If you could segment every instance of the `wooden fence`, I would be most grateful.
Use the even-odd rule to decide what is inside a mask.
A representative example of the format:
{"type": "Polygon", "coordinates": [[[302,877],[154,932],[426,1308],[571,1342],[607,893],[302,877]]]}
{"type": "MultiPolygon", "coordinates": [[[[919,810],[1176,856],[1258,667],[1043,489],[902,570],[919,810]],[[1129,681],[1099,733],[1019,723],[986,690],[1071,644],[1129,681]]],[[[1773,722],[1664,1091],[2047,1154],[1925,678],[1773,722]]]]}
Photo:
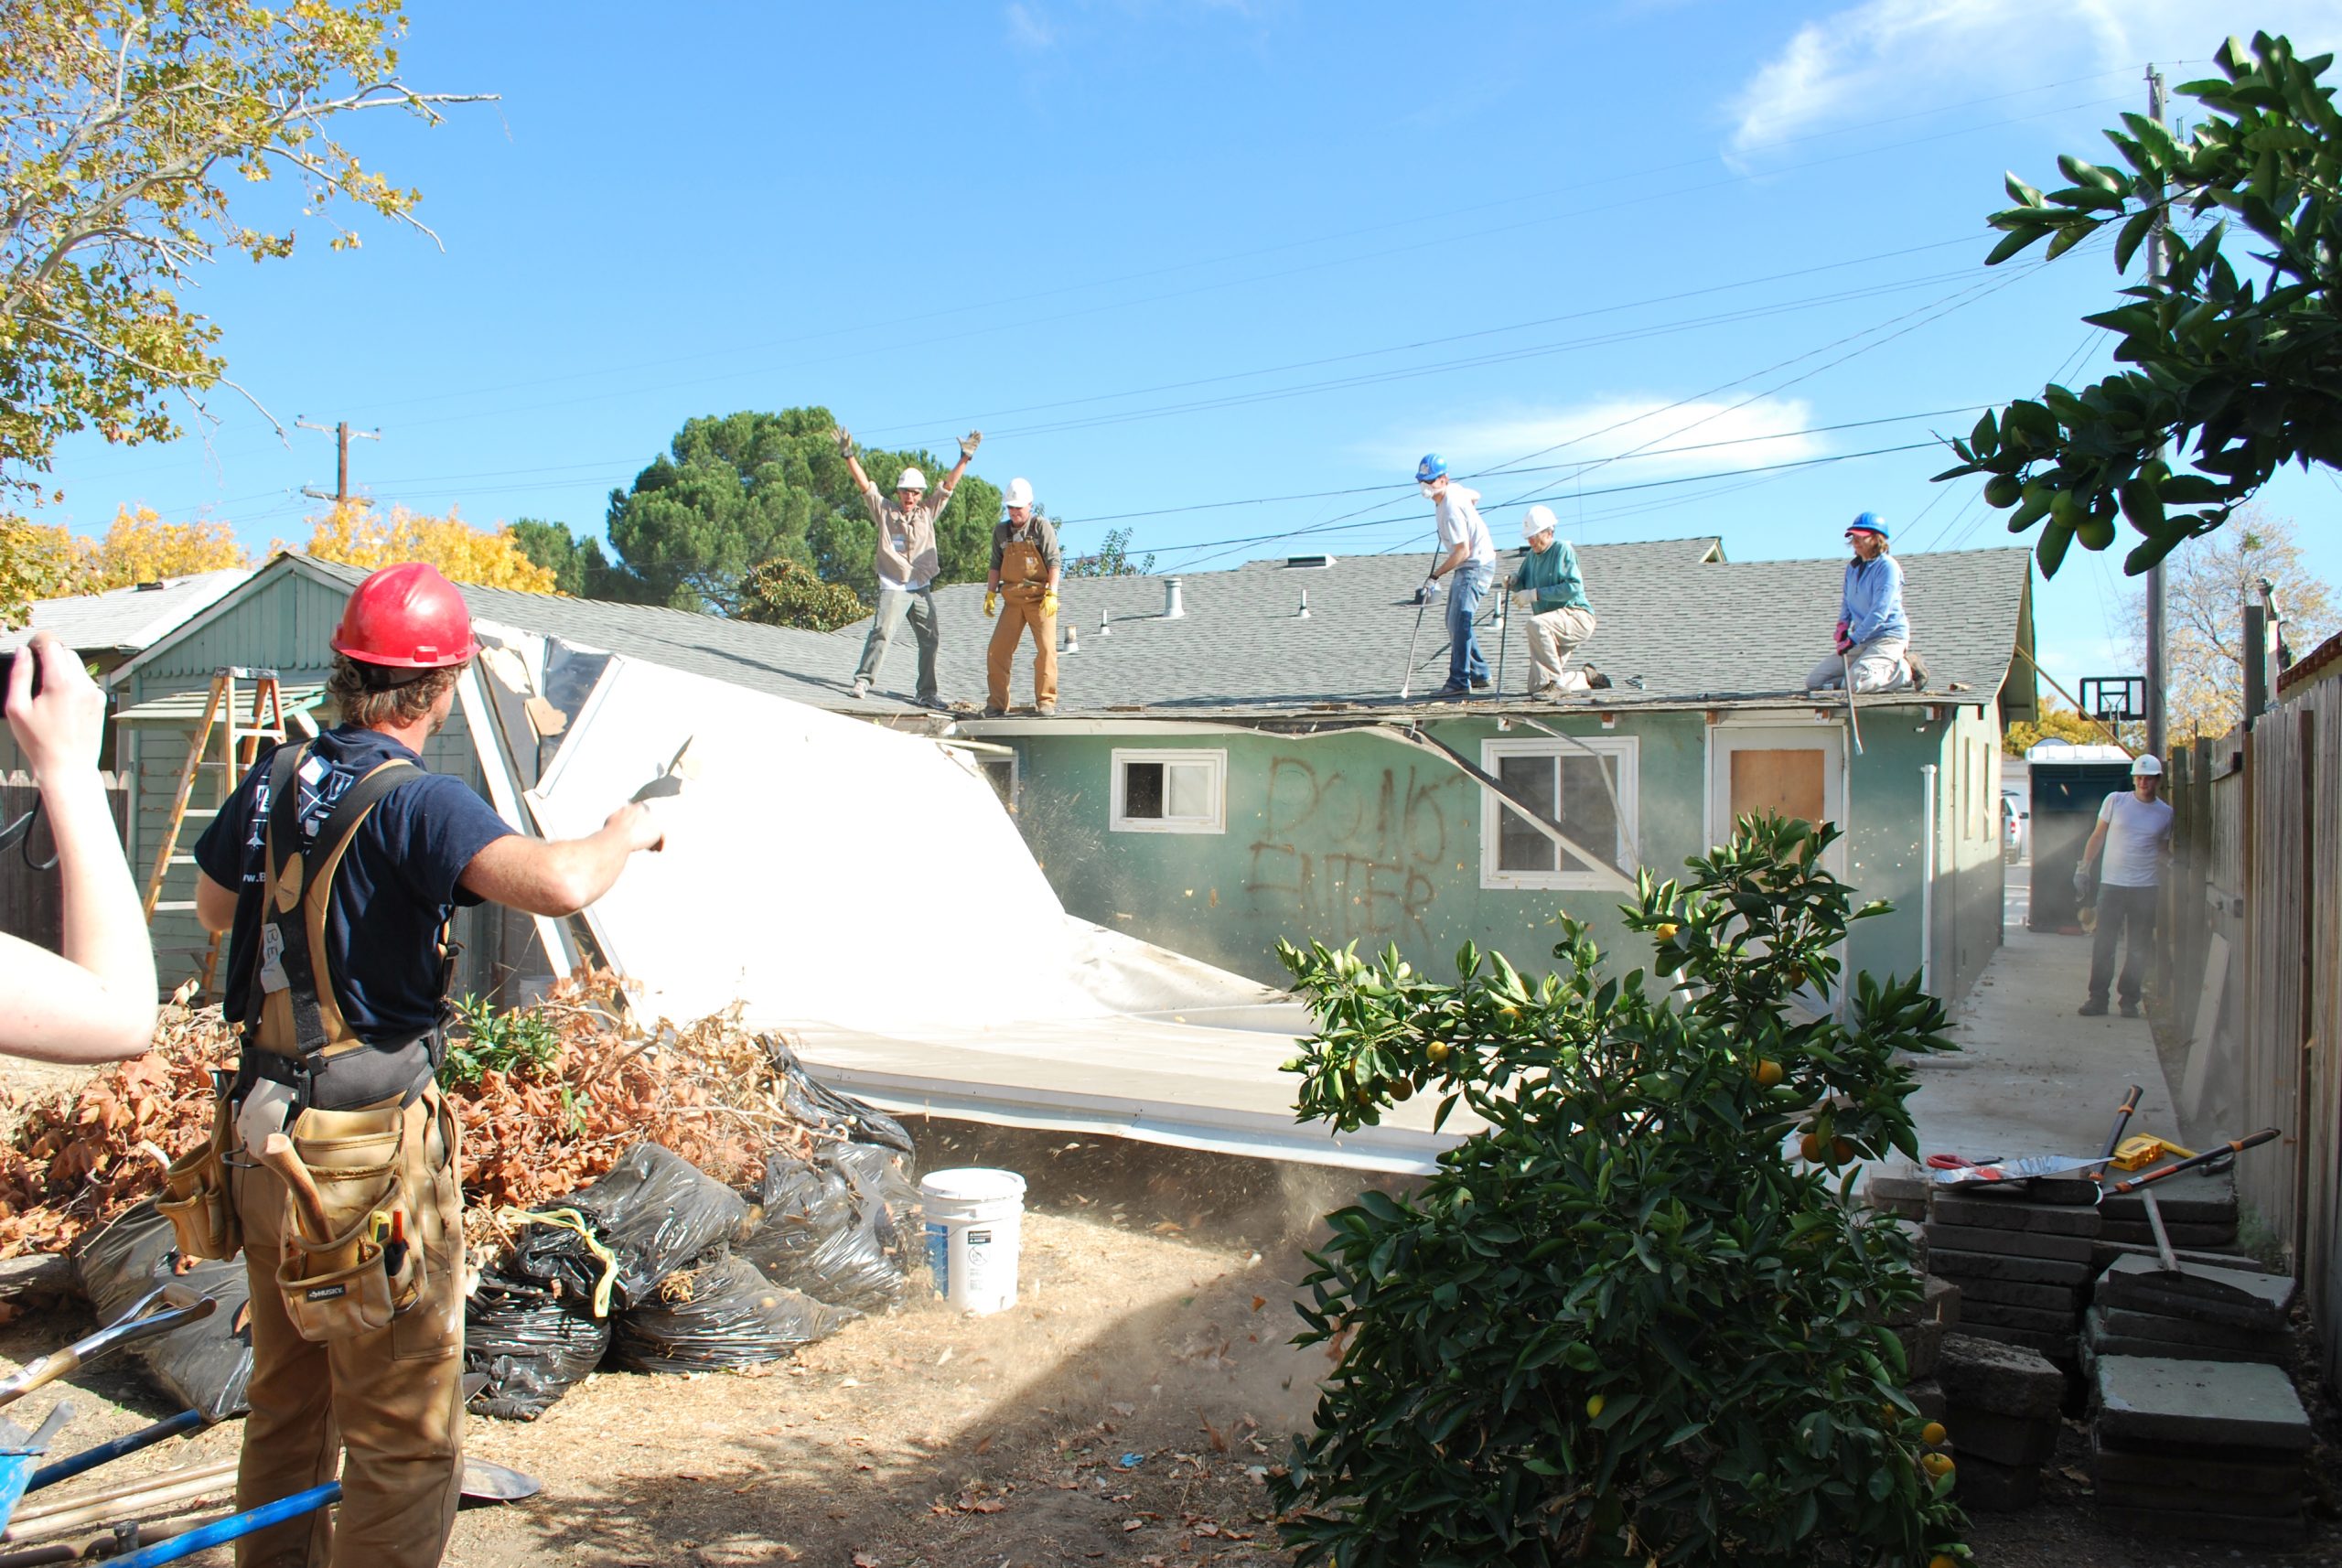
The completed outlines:
{"type": "Polygon", "coordinates": [[[2177,820],[2173,874],[2168,884],[2159,992],[2189,1040],[2188,1069],[2178,1097],[2198,1139],[2229,1138],[2273,1125],[2282,1139],[2238,1160],[2236,1187],[2260,1237],[2290,1259],[2318,1326],[2328,1371],[2342,1370],[2342,678],[2302,682],[2246,729],[2174,758],[2173,797],[2177,820]]]}
{"type": "MultiPolygon", "coordinates": [[[[58,949],[61,940],[61,888],[58,871],[39,869],[55,853],[46,817],[35,823],[27,838],[0,852],[0,930],[49,948],[58,949]]],[[[21,770],[0,771],[0,827],[9,826],[34,810],[39,797],[29,774],[21,770]]],[[[113,773],[102,774],[119,834],[125,818],[129,793],[125,782],[113,773]]]]}

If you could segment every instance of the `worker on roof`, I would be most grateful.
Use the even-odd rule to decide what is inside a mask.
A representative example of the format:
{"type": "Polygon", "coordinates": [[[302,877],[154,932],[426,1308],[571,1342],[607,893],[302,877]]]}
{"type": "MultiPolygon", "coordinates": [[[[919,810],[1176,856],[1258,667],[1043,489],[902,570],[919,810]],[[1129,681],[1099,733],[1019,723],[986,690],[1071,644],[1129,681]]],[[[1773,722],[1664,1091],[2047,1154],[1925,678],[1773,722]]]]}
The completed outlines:
{"type": "Polygon", "coordinates": [[[1435,503],[1437,539],[1443,552],[1431,569],[1423,592],[1434,595],[1439,578],[1451,575],[1454,579],[1446,612],[1450,660],[1447,683],[1433,694],[1449,698],[1466,698],[1491,686],[1489,667],[1476,639],[1476,621],[1479,603],[1493,583],[1496,556],[1489,532],[1476,506],[1480,493],[1452,482],[1445,458],[1435,453],[1423,456],[1415,475],[1422,494],[1435,503]]]}
{"type": "Polygon", "coordinates": [[[457,1122],[436,1089],[453,955],[447,930],[457,908],[489,901],[545,917],[572,914],[607,893],[634,852],[660,847],[662,832],[644,804],[622,804],[593,835],[553,843],[519,835],[460,779],[426,771],[418,755],[451,713],[458,681],[478,650],[462,594],[430,564],[403,564],[372,573],[352,592],[335,634],[328,693],[340,721],[309,743],[288,742],[260,757],[196,845],[196,913],[208,930],[231,932],[222,997],[242,1047],[209,1145],[173,1165],[161,1203],[187,1258],[247,1257],[252,1362],[236,1500],[250,1509],[340,1477],[341,1504],[240,1540],[241,1568],[429,1568],[441,1561],[457,1505],[461,1463],[465,1249],[457,1122]]]}
{"type": "MultiPolygon", "coordinates": [[[[157,986],[153,945],[99,768],[107,701],[77,655],[48,631],[37,632],[9,660],[4,703],[7,725],[35,779],[39,810],[50,830],[64,910],[59,951],[0,931],[0,1053],[57,1062],[86,1064],[140,1056],[152,1047],[157,986]]],[[[19,853],[33,824],[29,816],[14,823],[0,823],[0,853],[19,853]]]]}
{"type": "Polygon", "coordinates": [[[1037,712],[1045,716],[1057,712],[1056,621],[1063,565],[1054,525],[1038,512],[1030,483],[1022,477],[1012,479],[1004,497],[1006,516],[994,529],[984,609],[986,617],[999,617],[989,644],[986,717],[1002,716],[1008,709],[1013,661],[1026,628],[1030,628],[1035,649],[1033,672],[1037,712]]]}
{"type": "Polygon", "coordinates": [[[1569,659],[1595,629],[1596,620],[1585,593],[1574,546],[1557,538],[1555,520],[1549,507],[1535,504],[1523,517],[1523,537],[1528,550],[1508,582],[1517,607],[1527,613],[1526,637],[1532,667],[1529,696],[1559,700],[1564,693],[1610,688],[1610,678],[1590,667],[1568,669],[1569,659]]]}
{"type": "Polygon", "coordinates": [[[2107,1014],[2117,946],[2127,928],[2127,946],[2118,983],[2122,1017],[2138,1016],[2145,965],[2154,943],[2164,865],[2170,852],[2175,823],[2175,808],[2158,798],[2164,771],[2158,756],[2144,752],[2133,760],[2133,789],[2106,795],[2076,870],[2077,892],[2094,872],[2098,886],[2096,922],[2087,997],[2078,1011],[2086,1017],[2107,1014]]]}
{"type": "Polygon", "coordinates": [[[1909,648],[1910,629],[1903,601],[1904,574],[1889,552],[1889,530],[1881,514],[1864,510],[1845,531],[1853,555],[1845,570],[1835,641],[1837,652],[1814,665],[1806,682],[1807,690],[1835,689],[1851,682],[1854,693],[1883,693],[1900,689],[1925,690],[1928,677],[1926,663],[1909,648]]]}
{"type": "Polygon", "coordinates": [[[937,669],[940,629],[931,587],[940,566],[936,525],[982,441],[981,432],[972,432],[960,441],[961,458],[930,499],[924,472],[908,465],[898,473],[893,499],[882,495],[859,464],[851,433],[840,426],[832,433],[877,531],[873,557],[878,599],[851,692],[857,700],[867,696],[893,638],[907,618],[918,642],[919,668],[915,701],[919,706],[941,711],[949,707],[940,694],[937,669]]]}

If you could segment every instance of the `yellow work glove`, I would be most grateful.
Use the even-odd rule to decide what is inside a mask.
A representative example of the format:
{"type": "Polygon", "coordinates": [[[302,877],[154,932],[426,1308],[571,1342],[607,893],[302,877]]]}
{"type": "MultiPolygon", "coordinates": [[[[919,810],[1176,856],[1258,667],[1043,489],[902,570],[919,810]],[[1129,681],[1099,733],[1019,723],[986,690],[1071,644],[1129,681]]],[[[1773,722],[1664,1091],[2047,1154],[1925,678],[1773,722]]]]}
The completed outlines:
{"type": "Polygon", "coordinates": [[[1054,591],[1047,591],[1041,602],[1041,610],[1044,617],[1055,618],[1058,609],[1058,595],[1054,591]]]}
{"type": "Polygon", "coordinates": [[[988,619],[996,617],[1000,597],[997,590],[988,590],[984,597],[983,613],[988,619]]]}

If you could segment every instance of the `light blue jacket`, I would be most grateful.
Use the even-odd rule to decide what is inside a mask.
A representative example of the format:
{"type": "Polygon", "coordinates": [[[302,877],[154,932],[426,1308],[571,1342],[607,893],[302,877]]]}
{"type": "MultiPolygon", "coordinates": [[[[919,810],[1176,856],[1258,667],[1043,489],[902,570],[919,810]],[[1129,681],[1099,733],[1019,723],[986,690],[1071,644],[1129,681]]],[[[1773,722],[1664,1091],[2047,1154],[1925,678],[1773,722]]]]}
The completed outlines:
{"type": "Polygon", "coordinates": [[[1857,644],[1882,638],[1908,640],[1909,628],[1903,602],[1903,570],[1893,555],[1882,554],[1875,562],[1850,561],[1845,571],[1841,614],[1849,639],[1857,644]]]}

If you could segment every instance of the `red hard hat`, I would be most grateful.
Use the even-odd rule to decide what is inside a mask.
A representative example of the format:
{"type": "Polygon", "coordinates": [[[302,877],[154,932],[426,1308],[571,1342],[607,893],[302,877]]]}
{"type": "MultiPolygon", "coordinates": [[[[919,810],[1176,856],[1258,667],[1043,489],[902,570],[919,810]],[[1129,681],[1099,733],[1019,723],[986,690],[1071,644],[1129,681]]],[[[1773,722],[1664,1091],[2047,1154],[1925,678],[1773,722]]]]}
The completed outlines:
{"type": "Polygon", "coordinates": [[[478,652],[467,606],[458,589],[430,564],[406,563],[380,569],[368,576],[350,595],[340,625],[329,642],[334,650],[355,660],[380,666],[432,669],[463,664],[478,652]]]}

